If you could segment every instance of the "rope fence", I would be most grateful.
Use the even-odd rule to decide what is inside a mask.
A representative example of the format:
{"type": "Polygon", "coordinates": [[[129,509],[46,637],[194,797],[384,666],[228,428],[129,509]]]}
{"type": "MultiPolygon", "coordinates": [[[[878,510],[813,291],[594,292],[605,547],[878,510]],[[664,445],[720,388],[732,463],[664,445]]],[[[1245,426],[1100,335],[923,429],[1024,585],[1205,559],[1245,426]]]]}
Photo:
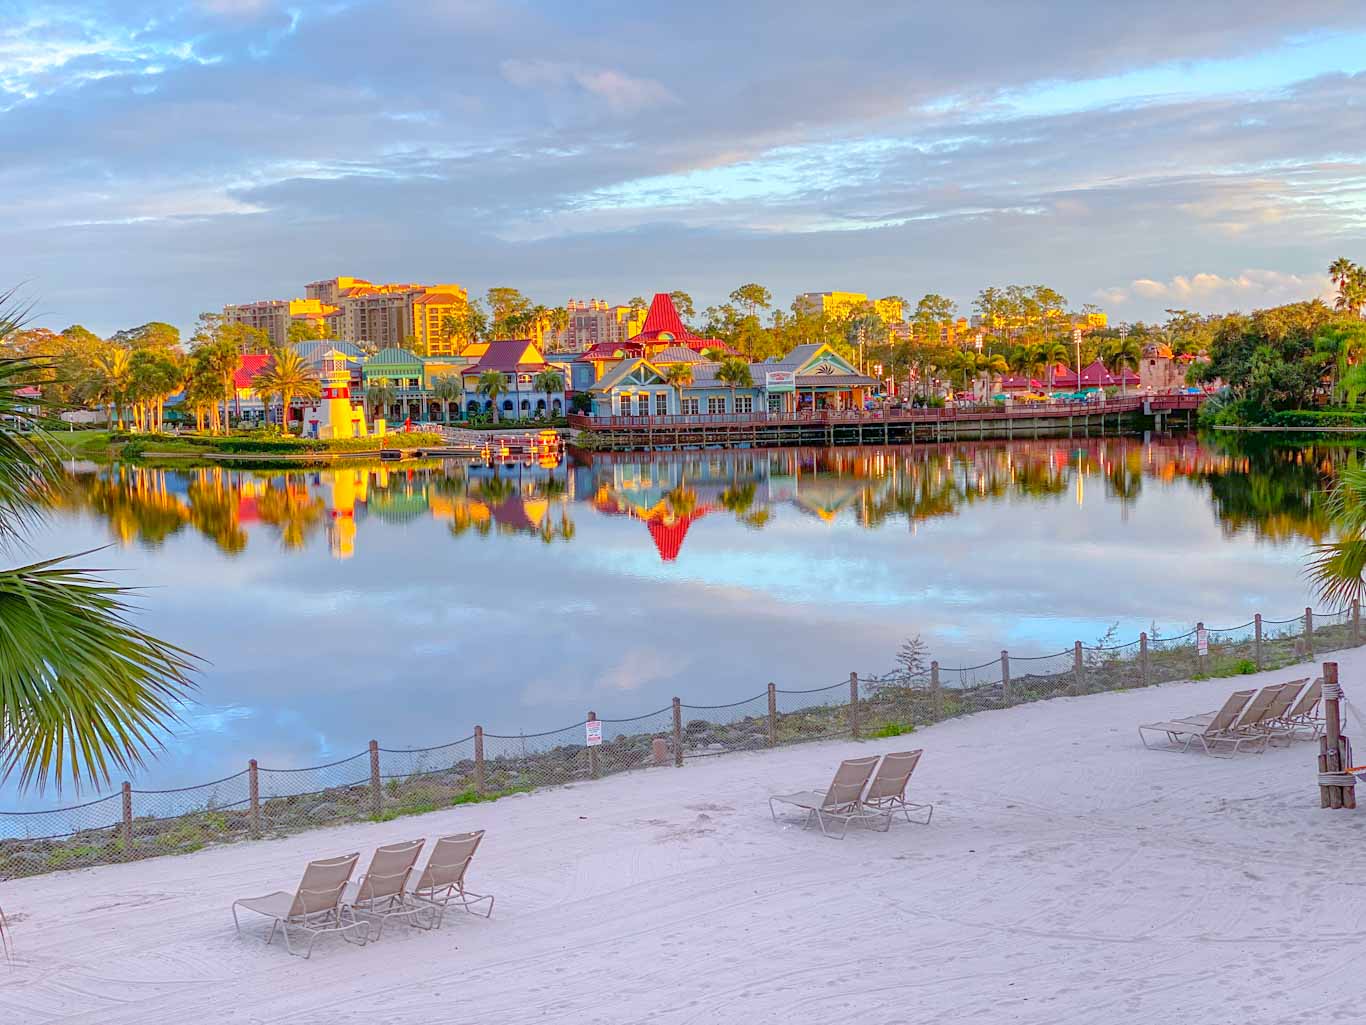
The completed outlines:
{"type": "Polygon", "coordinates": [[[486,733],[481,725],[462,740],[420,749],[386,749],[371,740],[368,750],[321,766],[267,769],[252,759],[242,771],[205,784],[165,790],[135,789],[126,781],[118,793],[61,809],[0,812],[0,880],[197,850],[209,844],[287,835],[319,827],[361,821],[381,821],[639,769],[683,765],[686,760],[832,738],[897,736],[945,719],[1065,695],[1083,695],[1182,680],[1232,676],[1273,669],[1363,643],[1360,604],[1345,609],[1278,620],[1255,619],[1234,628],[1196,628],[1170,638],[1145,632],[1129,643],[1083,645],[1049,655],[1013,656],[1007,651],[978,665],[951,667],[932,661],[882,673],[851,673],[847,679],[813,688],[781,688],[770,682],[765,692],[725,705],[691,705],[676,697],[668,707],[630,718],[601,719],[591,710],[584,721],[555,730],[517,735],[486,733]]]}

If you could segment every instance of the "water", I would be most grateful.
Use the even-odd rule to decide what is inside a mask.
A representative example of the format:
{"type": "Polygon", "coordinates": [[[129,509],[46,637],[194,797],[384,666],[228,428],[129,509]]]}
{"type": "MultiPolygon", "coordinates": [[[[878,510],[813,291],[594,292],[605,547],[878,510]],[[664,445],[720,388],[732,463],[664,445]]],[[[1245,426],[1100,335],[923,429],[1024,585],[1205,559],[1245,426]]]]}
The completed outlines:
{"type": "MultiPolygon", "coordinates": [[[[779,687],[815,687],[890,668],[901,641],[918,633],[945,667],[1061,651],[1108,634],[1126,641],[1156,623],[1164,634],[1247,622],[1255,612],[1288,619],[1310,602],[1302,559],[1328,529],[1320,494],[1342,449],[1223,449],[1169,437],[1147,444],[1131,439],[603,456],[557,464],[490,467],[435,463],[298,472],[74,466],[72,494],[30,541],[35,557],[112,546],[85,560],[140,588],[138,624],[206,659],[195,700],[160,758],[134,780],[136,787],[181,786],[239,771],[251,756],[270,767],[309,765],[354,754],[374,736],[386,747],[425,746],[467,736],[476,722],[505,735],[562,727],[589,712],[618,719],[663,708],[675,694],[696,705],[723,704],[779,687]]],[[[55,798],[17,794],[0,789],[0,808],[45,806],[55,798]]]]}

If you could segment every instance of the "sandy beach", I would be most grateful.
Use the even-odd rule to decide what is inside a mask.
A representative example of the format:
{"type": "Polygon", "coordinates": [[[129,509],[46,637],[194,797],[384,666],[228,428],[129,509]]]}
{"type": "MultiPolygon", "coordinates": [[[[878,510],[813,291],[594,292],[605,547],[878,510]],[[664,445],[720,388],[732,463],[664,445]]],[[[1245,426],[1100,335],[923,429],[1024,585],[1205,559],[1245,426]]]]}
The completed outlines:
{"type": "MultiPolygon", "coordinates": [[[[1233,689],[1310,674],[1308,666],[1265,674],[1042,702],[938,724],[907,738],[826,743],[707,759],[421,816],[0,884],[0,901],[9,915],[16,961],[0,968],[0,1021],[22,1025],[179,1025],[185,1023],[651,1022],[660,1025],[857,1021],[861,1023],[1285,1023],[1354,1018],[1366,997],[1358,962],[1366,899],[1356,861],[1366,812],[1319,810],[1312,743],[1223,759],[1147,751],[1140,744],[1135,724],[1213,709],[1233,689]],[[474,828],[488,830],[468,885],[498,898],[491,921],[452,912],[439,933],[389,925],[381,941],[359,949],[325,936],[307,962],[264,944],[264,919],[238,939],[228,910],[233,898],[295,887],[307,859],[360,850],[363,865],[377,844],[474,828]],[[853,829],[842,843],[769,818],[767,795],[827,782],[840,758],[923,747],[912,795],[937,805],[931,826],[896,823],[888,834],[853,829]]],[[[1366,650],[1337,654],[1345,690],[1366,707],[1366,650]]]]}

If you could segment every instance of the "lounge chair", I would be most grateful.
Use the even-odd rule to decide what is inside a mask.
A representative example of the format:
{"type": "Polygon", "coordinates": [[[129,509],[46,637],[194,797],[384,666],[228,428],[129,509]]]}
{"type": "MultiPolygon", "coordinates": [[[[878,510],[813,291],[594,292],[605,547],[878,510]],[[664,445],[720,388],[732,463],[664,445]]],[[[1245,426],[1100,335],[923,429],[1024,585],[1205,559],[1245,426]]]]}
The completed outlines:
{"type": "Polygon", "coordinates": [[[1266,735],[1255,736],[1239,732],[1235,729],[1240,714],[1253,698],[1255,691],[1247,690],[1233,693],[1209,723],[1175,720],[1139,725],[1140,738],[1145,747],[1153,748],[1146,740],[1145,731],[1165,733],[1169,743],[1157,749],[1187,751],[1198,741],[1205,753],[1213,755],[1218,744],[1230,744],[1234,752],[1245,743],[1251,746],[1254,741],[1260,741],[1265,747],[1266,735]]]}
{"type": "Polygon", "coordinates": [[[1262,721],[1254,728],[1268,734],[1270,738],[1283,737],[1288,745],[1294,737],[1294,730],[1284,720],[1301,691],[1309,681],[1307,677],[1285,683],[1270,703],[1262,721]]]}
{"type": "Polygon", "coordinates": [[[369,935],[369,926],[352,915],[350,922],[345,921],[350,910],[344,905],[342,898],[359,858],[358,853],[310,862],[296,892],[292,894],[280,891],[259,897],[234,900],[232,911],[235,927],[239,935],[241,931],[237,911],[239,906],[272,919],[272,926],[265,943],[271,943],[278,927],[283,932],[288,953],[295,954],[290,939],[290,929],[304,933],[309,940],[302,956],[307,960],[317,937],[325,933],[339,933],[344,940],[364,945],[369,935]],[[360,938],[356,941],[350,934],[358,931],[360,938]]]}
{"type": "Polygon", "coordinates": [[[869,783],[862,800],[864,808],[885,813],[888,830],[895,811],[900,810],[908,822],[929,823],[933,814],[933,805],[911,803],[906,800],[905,793],[913,773],[924,750],[916,750],[908,752],[888,753],[882,759],[869,783]],[[908,811],[929,809],[924,820],[912,819],[908,811]]]}
{"type": "Polygon", "coordinates": [[[769,801],[772,818],[777,822],[775,802],[794,806],[807,812],[803,828],[809,827],[812,821],[818,822],[824,836],[832,836],[826,827],[827,820],[842,822],[842,828],[837,838],[843,839],[850,821],[871,817],[861,804],[863,792],[879,760],[878,756],[846,760],[841,763],[829,788],[825,791],[812,790],[772,796],[769,801]]]}
{"type": "Polygon", "coordinates": [[[477,907],[487,900],[488,907],[481,917],[491,917],[494,904],[494,896],[471,893],[465,889],[464,880],[467,869],[484,835],[482,830],[439,838],[433,847],[426,866],[408,895],[414,904],[430,912],[432,916],[430,924],[423,926],[415,919],[414,924],[424,928],[440,927],[446,909],[452,902],[457,903],[472,914],[480,914],[477,907]]]}
{"type": "Polygon", "coordinates": [[[1316,678],[1304,692],[1293,706],[1280,720],[1280,724],[1290,730],[1292,736],[1298,736],[1301,731],[1307,730],[1309,734],[1308,739],[1316,739],[1325,727],[1324,719],[1318,712],[1322,696],[1322,678],[1316,678]]]}
{"type": "Polygon", "coordinates": [[[425,840],[420,839],[378,847],[375,851],[368,869],[356,882],[354,894],[349,897],[347,903],[355,914],[377,924],[371,938],[376,940],[380,938],[384,924],[390,918],[413,918],[423,913],[423,909],[409,903],[405,897],[406,887],[425,840]]]}

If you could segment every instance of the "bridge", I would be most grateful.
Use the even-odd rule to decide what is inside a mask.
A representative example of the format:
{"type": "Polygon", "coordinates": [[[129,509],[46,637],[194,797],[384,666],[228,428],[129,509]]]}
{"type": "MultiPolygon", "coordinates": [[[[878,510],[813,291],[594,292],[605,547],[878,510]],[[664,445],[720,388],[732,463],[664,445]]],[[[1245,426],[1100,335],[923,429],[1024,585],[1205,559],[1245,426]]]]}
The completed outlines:
{"type": "Polygon", "coordinates": [[[646,416],[597,416],[569,414],[568,426],[591,433],[608,449],[627,449],[690,446],[904,443],[1019,437],[1088,436],[1139,430],[1145,426],[1164,430],[1174,417],[1181,425],[1192,426],[1199,406],[1207,398],[1204,394],[1143,393],[1094,401],[1054,401],[1022,403],[960,404],[892,410],[808,410],[786,413],[735,413],[646,416]]]}

